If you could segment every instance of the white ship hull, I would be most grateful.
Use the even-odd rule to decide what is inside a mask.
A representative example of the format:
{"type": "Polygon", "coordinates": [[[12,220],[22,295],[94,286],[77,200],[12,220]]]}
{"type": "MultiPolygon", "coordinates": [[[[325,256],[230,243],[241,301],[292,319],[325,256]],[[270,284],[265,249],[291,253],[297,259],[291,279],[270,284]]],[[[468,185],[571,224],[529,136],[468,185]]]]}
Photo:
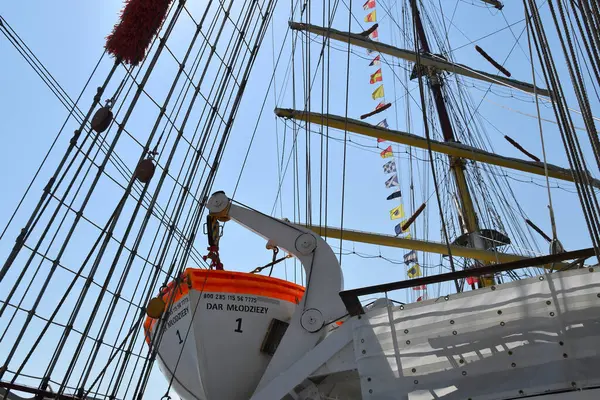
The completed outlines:
{"type": "MultiPolygon", "coordinates": [[[[548,275],[399,307],[379,301],[362,316],[348,319],[340,326],[333,325],[325,339],[318,346],[329,346],[336,341],[341,348],[296,387],[295,391],[300,399],[397,399],[418,400],[441,399],[510,399],[531,396],[542,399],[598,399],[600,382],[600,274],[593,268],[548,275]]],[[[173,384],[183,399],[235,399],[250,398],[270,360],[260,349],[271,318],[290,318],[296,304],[282,302],[276,308],[257,299],[256,307],[264,307],[264,311],[251,313],[251,305],[226,299],[209,299],[193,291],[176,303],[159,352],[161,367],[170,378],[181,348],[176,331],[184,332],[190,324],[193,304],[199,304],[189,337],[184,343],[173,384]],[[243,333],[236,332],[238,315],[244,317],[243,333]],[[231,304],[243,305],[249,310],[233,310],[231,304]]]]}

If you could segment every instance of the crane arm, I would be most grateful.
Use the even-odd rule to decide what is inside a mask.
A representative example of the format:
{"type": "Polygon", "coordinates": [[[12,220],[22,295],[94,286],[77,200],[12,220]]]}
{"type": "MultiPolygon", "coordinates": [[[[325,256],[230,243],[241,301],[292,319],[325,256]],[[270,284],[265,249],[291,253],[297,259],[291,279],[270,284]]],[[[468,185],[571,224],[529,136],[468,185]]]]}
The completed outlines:
{"type": "Polygon", "coordinates": [[[207,205],[211,215],[222,221],[233,220],[293,255],[301,262],[306,274],[306,291],[293,316],[282,340],[259,384],[258,391],[300,359],[317,345],[325,336],[325,326],[347,313],[338,293],[343,289],[343,277],[338,261],[329,245],[321,237],[310,230],[233,203],[223,192],[216,192],[210,198],[207,205]]]}

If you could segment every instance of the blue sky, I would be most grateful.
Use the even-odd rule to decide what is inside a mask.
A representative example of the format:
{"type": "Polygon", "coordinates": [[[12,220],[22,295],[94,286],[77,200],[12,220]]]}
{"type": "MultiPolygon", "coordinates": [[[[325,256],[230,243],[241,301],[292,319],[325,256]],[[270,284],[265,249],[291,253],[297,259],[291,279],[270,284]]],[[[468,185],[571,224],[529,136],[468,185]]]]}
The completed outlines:
{"type": "MultiPolygon", "coordinates": [[[[0,179],[4,189],[0,201],[0,225],[3,229],[68,113],[3,36],[0,40],[0,140],[3,155],[0,159],[0,179]]],[[[118,17],[122,1],[82,2],[70,0],[59,5],[38,1],[33,11],[31,4],[20,2],[3,2],[0,12],[72,97],[77,96],[102,53],[105,39],[118,17]]],[[[476,42],[497,60],[502,61],[510,54],[505,64],[515,79],[531,82],[526,35],[521,35],[524,26],[521,6],[508,3],[502,14],[474,1],[439,2],[434,0],[428,6],[432,11],[441,5],[445,11],[449,42],[454,60],[488,72],[496,72],[474,49],[471,42],[494,32],[499,32],[476,42]],[[514,47],[514,36],[521,37],[520,44],[514,47]]],[[[288,159],[290,135],[283,150],[284,125],[271,114],[274,107],[292,107],[292,87],[286,72],[290,54],[289,35],[275,79],[279,102],[270,92],[235,199],[265,213],[271,213],[278,189],[278,152],[283,151],[288,159]]],[[[387,217],[391,202],[385,200],[390,191],[384,187],[383,163],[374,139],[351,136],[356,145],[348,147],[346,157],[344,226],[353,229],[392,234],[395,223],[387,217]]],[[[214,189],[233,193],[267,87],[289,18],[289,4],[281,2],[277,8],[272,28],[268,31],[248,86],[214,189]]],[[[487,94],[488,85],[467,80],[467,87],[485,120],[484,124],[495,153],[522,158],[520,153],[502,138],[509,135],[535,154],[542,155],[536,119],[510,111],[506,107],[531,115],[536,113],[530,97],[495,87],[487,94]]],[[[233,224],[228,224],[221,244],[223,261],[227,269],[249,271],[270,261],[271,254],[264,249],[264,240],[233,224]]],[[[377,258],[363,258],[350,254],[341,258],[347,288],[405,279],[405,267],[377,258]]],[[[562,190],[552,190],[559,236],[567,249],[579,249],[590,244],[576,195],[562,190]]],[[[374,88],[368,81],[373,70],[363,49],[355,49],[350,58],[348,115],[354,118],[373,109],[377,103],[369,97],[374,88]]],[[[398,99],[385,115],[391,128],[422,134],[422,119],[414,100],[409,99],[412,124],[408,126],[403,84],[394,79],[390,64],[397,61],[386,58],[382,67],[387,101],[398,99]]],[[[513,189],[525,214],[550,234],[545,188],[527,183],[533,176],[509,171],[513,189]]],[[[0,244],[0,256],[4,257],[35,203],[49,175],[68,143],[73,124],[69,124],[11,227],[0,244]]],[[[427,212],[418,221],[416,237],[422,238],[425,221],[429,222],[429,239],[440,240],[438,211],[427,163],[415,163],[416,207],[427,199],[427,212]]],[[[343,148],[339,140],[330,142],[328,214],[328,225],[340,226],[343,148]]],[[[342,115],[345,111],[346,83],[346,63],[345,44],[333,43],[331,53],[330,113],[342,115]]],[[[92,199],[89,208],[91,218],[104,223],[119,192],[106,183],[92,199]]],[[[395,1],[386,1],[378,8],[380,41],[400,45],[397,16],[385,13],[395,1]]],[[[140,112],[134,113],[128,128],[136,137],[146,138],[154,120],[156,109],[145,99],[140,102],[140,112]]],[[[566,167],[567,162],[556,125],[545,122],[544,131],[549,162],[566,167]]],[[[156,98],[163,98],[176,64],[166,60],[157,68],[147,90],[156,98]]],[[[313,203],[313,222],[318,222],[320,136],[314,135],[311,140],[313,203]]],[[[284,179],[281,192],[283,209],[277,206],[275,216],[295,219],[291,168],[284,179]]],[[[405,251],[344,242],[344,249],[400,261],[405,251]]],[[[395,145],[403,193],[409,194],[409,166],[404,148],[395,145]]],[[[86,110],[94,92],[112,64],[106,58],[80,104],[86,110]]],[[[124,138],[118,153],[132,169],[140,149],[124,138]]],[[[345,3],[341,3],[333,28],[347,31],[348,17],[345,3]]],[[[362,22],[362,1],[354,1],[352,8],[361,25],[352,21],[352,31],[359,32],[370,25],[362,22]]],[[[301,102],[302,70],[299,41],[296,55],[297,103],[301,102]]],[[[293,278],[295,265],[288,263],[275,269],[274,276],[293,278]]],[[[183,50],[190,22],[177,32],[183,42],[172,42],[176,53],[183,50]]],[[[85,255],[74,246],[66,258],[75,266],[85,255]]],[[[313,108],[320,112],[320,76],[313,90],[313,108]]],[[[298,140],[300,164],[304,165],[305,136],[302,132],[298,140]]],[[[321,25],[321,5],[313,2],[313,23],[321,25]]],[[[415,301],[415,292],[394,293],[399,300],[415,301]]],[[[317,58],[319,38],[311,44],[312,69],[317,58]]],[[[192,12],[198,14],[205,2],[188,2],[192,12]]],[[[415,82],[409,82],[408,88],[416,100],[419,94],[415,82]]],[[[433,256],[424,261],[424,266],[439,264],[439,257],[433,256]]],[[[205,246],[204,237],[200,237],[195,246],[203,253],[205,246]]],[[[544,118],[554,119],[550,108],[543,107],[544,118]]],[[[441,285],[434,293],[444,293],[450,290],[450,285],[441,285]]],[[[574,184],[559,182],[560,186],[572,191],[574,184]]],[[[329,240],[335,251],[339,252],[339,241],[329,240]]],[[[151,382],[159,391],[163,381],[155,379],[151,382]]],[[[441,269],[425,269],[426,274],[439,273],[441,269]]],[[[332,132],[332,136],[341,140],[344,133],[332,132]]],[[[302,203],[301,221],[307,220],[302,203]]],[[[374,117],[368,121],[376,124],[382,118],[374,117]]],[[[542,252],[547,252],[546,245],[539,240],[542,252]]],[[[584,126],[577,115],[575,125],[584,126]]],[[[533,177],[536,182],[543,183],[542,177],[533,177]]],[[[304,190],[302,168],[300,187],[304,190]]],[[[405,194],[405,208],[410,208],[405,194]]],[[[574,100],[570,105],[579,108],[574,100]]]]}

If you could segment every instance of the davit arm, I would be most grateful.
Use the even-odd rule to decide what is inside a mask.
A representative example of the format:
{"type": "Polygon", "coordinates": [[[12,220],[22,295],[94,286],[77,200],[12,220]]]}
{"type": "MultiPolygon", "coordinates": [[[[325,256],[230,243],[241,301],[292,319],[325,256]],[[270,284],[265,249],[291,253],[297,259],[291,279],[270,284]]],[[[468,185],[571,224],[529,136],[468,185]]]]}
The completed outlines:
{"type": "MultiPolygon", "coordinates": [[[[343,279],[339,264],[332,250],[322,238],[308,229],[274,218],[251,209],[234,204],[223,192],[217,192],[212,195],[207,204],[210,214],[224,221],[231,219],[235,221],[293,255],[302,263],[306,274],[306,291],[277,350],[267,368],[252,399],[267,398],[264,389],[272,387],[277,377],[283,374],[316,346],[325,334],[325,325],[343,316],[346,312],[339,294],[343,287],[343,279]]],[[[283,391],[283,395],[291,390],[293,386],[283,391]]]]}

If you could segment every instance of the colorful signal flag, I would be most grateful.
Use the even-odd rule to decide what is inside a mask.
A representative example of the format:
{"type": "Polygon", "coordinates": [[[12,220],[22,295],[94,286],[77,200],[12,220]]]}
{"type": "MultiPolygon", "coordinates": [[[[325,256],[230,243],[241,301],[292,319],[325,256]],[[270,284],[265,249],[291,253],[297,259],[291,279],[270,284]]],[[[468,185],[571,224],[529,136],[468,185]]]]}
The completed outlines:
{"type": "Polygon", "coordinates": [[[366,10],[371,9],[376,7],[376,1],[374,0],[367,0],[365,4],[364,2],[363,9],[366,10]]]}
{"type": "Polygon", "coordinates": [[[416,262],[418,261],[417,254],[415,250],[412,250],[404,255],[404,262],[407,266],[408,265],[412,262],[416,262]]]}
{"type": "Polygon", "coordinates": [[[364,22],[375,22],[377,21],[376,14],[376,10],[373,10],[373,11],[366,15],[364,19],[364,22]]]}
{"type": "Polygon", "coordinates": [[[390,145],[380,153],[381,157],[384,158],[392,157],[393,155],[393,153],[391,145],[390,145]]]}
{"type": "Polygon", "coordinates": [[[382,81],[382,73],[381,69],[378,69],[376,72],[370,75],[370,84],[374,84],[374,83],[382,81]]]}
{"type": "Polygon", "coordinates": [[[399,186],[398,178],[397,175],[393,175],[393,176],[386,180],[385,184],[386,188],[396,187],[399,186]]]}
{"type": "Polygon", "coordinates": [[[383,169],[385,174],[395,173],[397,170],[395,161],[392,160],[383,165],[383,169]]]}
{"type": "Polygon", "coordinates": [[[387,200],[391,200],[396,198],[400,198],[401,196],[401,192],[402,191],[398,190],[388,196],[387,199],[387,200]]]}
{"type": "Polygon", "coordinates": [[[377,66],[381,64],[380,61],[380,55],[377,55],[371,62],[369,65],[370,66],[377,66]]]}
{"type": "Polygon", "coordinates": [[[390,211],[390,219],[393,220],[401,218],[404,218],[405,214],[404,212],[403,205],[401,204],[391,210],[390,211]]]}
{"type": "Polygon", "coordinates": [[[373,91],[372,96],[373,99],[383,98],[384,96],[384,88],[383,84],[381,85],[373,91]]]}
{"type": "Polygon", "coordinates": [[[369,34],[369,38],[374,41],[379,41],[378,36],[378,30],[376,29],[371,33],[369,34]]]}
{"type": "Polygon", "coordinates": [[[376,125],[377,127],[381,127],[387,129],[389,126],[387,122],[387,119],[385,119],[383,120],[376,125]]]}
{"type": "Polygon", "coordinates": [[[402,230],[402,225],[407,221],[403,220],[401,222],[396,225],[394,229],[395,229],[396,236],[400,235],[406,232],[406,230],[402,230]]]}
{"type": "Polygon", "coordinates": [[[412,267],[407,270],[407,273],[408,277],[413,278],[422,276],[421,271],[419,264],[414,264],[412,267]]]}
{"type": "Polygon", "coordinates": [[[479,279],[476,277],[467,277],[466,279],[466,283],[470,285],[475,285],[473,284],[478,283],[479,279]]]}

